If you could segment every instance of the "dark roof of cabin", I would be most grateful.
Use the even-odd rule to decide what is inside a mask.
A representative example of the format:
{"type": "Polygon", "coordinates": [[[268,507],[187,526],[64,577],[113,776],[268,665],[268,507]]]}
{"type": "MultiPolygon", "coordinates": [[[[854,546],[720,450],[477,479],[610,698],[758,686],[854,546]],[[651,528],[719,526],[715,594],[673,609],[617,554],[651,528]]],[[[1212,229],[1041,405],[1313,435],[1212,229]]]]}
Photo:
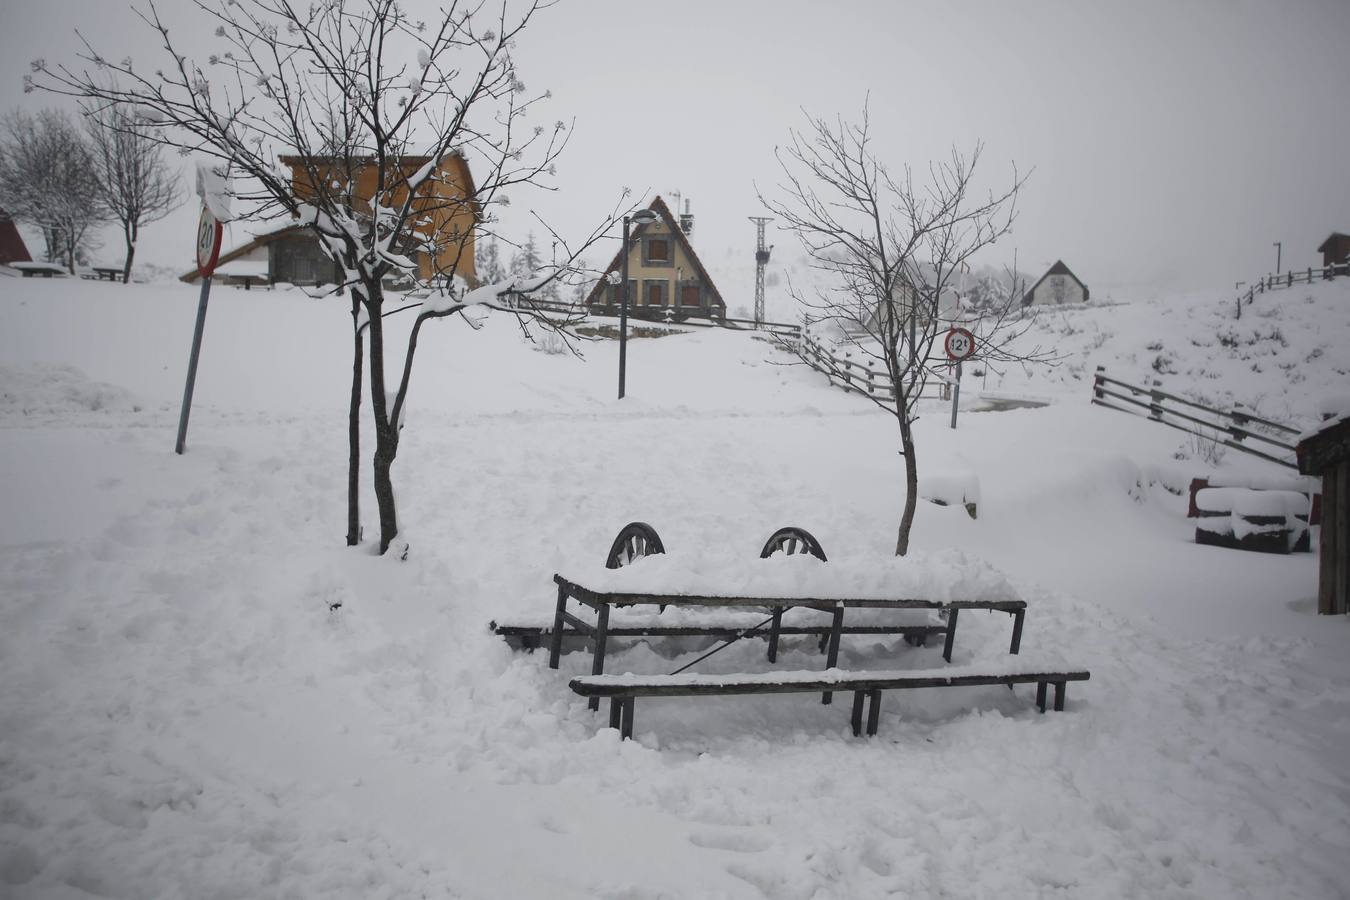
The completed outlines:
{"type": "MultiPolygon", "coordinates": [[[[709,289],[714,299],[725,308],[725,302],[706,269],[662,198],[658,195],[648,207],[661,218],[695,268],[702,284],[709,289]]],[[[591,304],[606,286],[607,279],[601,278],[586,298],[586,304],[591,304]]],[[[620,270],[624,251],[621,247],[605,271],[606,276],[611,272],[620,270]]],[[[635,241],[648,226],[639,224],[630,234],[630,241],[635,241]]]]}
{"type": "Polygon", "coordinates": [[[1333,466],[1350,460],[1350,416],[1340,416],[1326,424],[1323,429],[1303,439],[1297,444],[1296,451],[1297,460],[1300,473],[1308,475],[1320,475],[1333,466]]]}
{"type": "Polygon", "coordinates": [[[1350,235],[1338,232],[1333,232],[1316,250],[1320,253],[1325,252],[1335,244],[1350,242],[1350,235]]]}
{"type": "Polygon", "coordinates": [[[1083,290],[1084,301],[1089,300],[1089,289],[1061,260],[1057,260],[1046,272],[1029,290],[1024,293],[1023,305],[1030,303],[1035,291],[1045,279],[1053,275],[1066,275],[1074,279],[1083,290]]]}

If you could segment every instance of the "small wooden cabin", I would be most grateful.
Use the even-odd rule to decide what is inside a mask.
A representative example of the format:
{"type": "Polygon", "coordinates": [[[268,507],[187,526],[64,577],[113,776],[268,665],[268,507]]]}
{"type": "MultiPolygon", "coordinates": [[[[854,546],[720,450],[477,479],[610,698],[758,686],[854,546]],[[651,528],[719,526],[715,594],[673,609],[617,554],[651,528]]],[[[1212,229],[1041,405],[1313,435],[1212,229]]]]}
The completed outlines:
{"type": "Polygon", "coordinates": [[[1350,614],[1350,414],[1342,414],[1327,421],[1322,429],[1300,441],[1296,449],[1299,469],[1302,474],[1322,476],[1322,507],[1319,570],[1319,594],[1318,611],[1322,614],[1350,614]]]}
{"type": "MultiPolygon", "coordinates": [[[[657,196],[649,208],[658,215],[658,221],[649,225],[639,225],[631,231],[628,252],[629,316],[652,320],[695,318],[725,318],[727,305],[690,244],[686,232],[676,220],[662,198],[657,196]]],[[[606,270],[606,276],[593,287],[585,302],[588,309],[601,314],[618,315],[621,303],[617,276],[611,281],[608,275],[621,273],[623,254],[622,247],[606,270]]]]}
{"type": "MultiPolygon", "coordinates": [[[[437,170],[420,186],[412,204],[418,220],[411,230],[420,238],[434,241],[435,254],[422,249],[410,251],[422,280],[450,272],[472,284],[475,280],[475,228],[480,217],[473,181],[466,162],[460,155],[451,155],[442,160],[437,170]]],[[[231,282],[229,263],[235,263],[240,272],[248,271],[245,282],[288,283],[304,285],[336,284],[342,281],[342,268],[325,253],[314,231],[303,225],[285,224],[222,253],[218,263],[223,281],[231,282]],[[265,275],[257,273],[260,263],[266,262],[265,275]]],[[[371,160],[312,156],[281,156],[280,161],[291,168],[293,190],[301,199],[313,192],[314,183],[328,184],[329,190],[342,191],[349,184],[356,214],[367,213],[377,191],[379,170],[371,160]]],[[[433,160],[425,156],[409,156],[399,159],[398,172],[386,176],[385,207],[398,207],[407,197],[407,180],[433,160]]],[[[196,267],[179,278],[190,283],[198,279],[196,267]]]]}
{"type": "MultiPolygon", "coordinates": [[[[306,226],[290,224],[254,236],[242,243],[222,252],[218,260],[215,279],[222,284],[290,284],[316,286],[343,283],[342,268],[323,251],[316,234],[306,226]]],[[[183,282],[194,283],[199,279],[196,267],[179,277],[183,282]]]]}
{"type": "Polygon", "coordinates": [[[31,262],[32,258],[13,220],[5,210],[0,209],[0,264],[6,265],[16,262],[31,262]]]}
{"type": "Polygon", "coordinates": [[[1323,267],[1345,264],[1350,261],[1350,235],[1337,232],[1333,232],[1316,250],[1323,255],[1323,267]]]}
{"type": "Polygon", "coordinates": [[[1023,297],[1023,305],[1052,305],[1086,303],[1090,297],[1089,289],[1061,260],[1057,260],[1023,297]]]}

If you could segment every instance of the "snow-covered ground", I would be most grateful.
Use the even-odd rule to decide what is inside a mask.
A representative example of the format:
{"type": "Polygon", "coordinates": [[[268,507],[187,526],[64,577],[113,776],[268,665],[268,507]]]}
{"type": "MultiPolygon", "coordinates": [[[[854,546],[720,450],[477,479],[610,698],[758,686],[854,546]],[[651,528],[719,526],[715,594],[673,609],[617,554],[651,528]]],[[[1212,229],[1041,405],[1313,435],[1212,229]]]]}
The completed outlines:
{"type": "MultiPolygon", "coordinates": [[[[1316,555],[1268,556],[1196,545],[1179,488],[1207,470],[1180,433],[1088,404],[1093,366],[1240,403],[1306,427],[1321,393],[1344,392],[1350,363],[1350,291],[1340,283],[1265,295],[1223,339],[1224,298],[1175,298],[1045,314],[1028,336],[1052,341],[1066,361],[1050,372],[989,374],[987,390],[1046,396],[1046,408],[963,413],[954,432],[940,403],[919,422],[920,472],[942,483],[979,483],[979,514],[920,503],[913,564],[927,571],[993,564],[1030,606],[1022,645],[1090,668],[1092,681],[1070,686],[1067,712],[1037,715],[1028,688],[970,688],[888,695],[877,739],[852,738],[845,703],[826,707],[808,695],[652,700],[638,704],[637,740],[622,744],[565,684],[589,659],[569,653],[558,672],[488,633],[489,619],[546,617],[553,605],[552,572],[595,567],[621,525],[637,518],[655,525],[672,554],[753,557],[774,529],[792,523],[813,531],[833,559],[862,566],[892,549],[903,483],[892,421],[746,334],[703,331],[629,344],[628,398],[615,401],[616,346],[602,341],[580,360],[527,347],[512,321],[439,322],[424,335],[396,475],[408,560],[343,547],[350,326],[344,304],[286,292],[217,290],[212,300],[186,456],[171,453],[197,291],[185,286],[0,279],[0,721],[0,896],[20,898],[497,897],[580,898],[1165,897],[1336,898],[1350,886],[1350,622],[1315,615],[1316,555]]],[[[940,650],[853,637],[843,663],[917,670],[940,665],[940,650]]],[[[1007,648],[1007,616],[962,616],[956,663],[999,658],[1007,648]]],[[[669,672],[684,659],[667,645],[640,643],[611,655],[608,672],[669,672]]],[[[746,641],[707,661],[700,671],[763,670],[763,643],[746,641]]],[[[786,641],[781,668],[819,668],[813,645],[786,641]]],[[[1228,453],[1224,474],[1279,473],[1267,464],[1228,453]]]]}

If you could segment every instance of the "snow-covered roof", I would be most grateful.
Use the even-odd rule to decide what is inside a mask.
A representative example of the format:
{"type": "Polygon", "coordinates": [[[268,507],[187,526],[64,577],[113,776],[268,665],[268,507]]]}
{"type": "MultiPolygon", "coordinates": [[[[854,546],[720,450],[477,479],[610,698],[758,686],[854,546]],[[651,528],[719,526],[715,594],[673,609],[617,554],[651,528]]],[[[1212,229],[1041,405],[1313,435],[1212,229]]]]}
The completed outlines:
{"type": "MultiPolygon", "coordinates": [[[[276,239],[302,230],[306,227],[292,222],[288,222],[254,234],[245,242],[234,247],[228,251],[222,251],[217,264],[217,271],[250,252],[276,239]]],[[[179,276],[180,282],[195,283],[199,278],[199,271],[195,265],[191,270],[179,276]]]]}

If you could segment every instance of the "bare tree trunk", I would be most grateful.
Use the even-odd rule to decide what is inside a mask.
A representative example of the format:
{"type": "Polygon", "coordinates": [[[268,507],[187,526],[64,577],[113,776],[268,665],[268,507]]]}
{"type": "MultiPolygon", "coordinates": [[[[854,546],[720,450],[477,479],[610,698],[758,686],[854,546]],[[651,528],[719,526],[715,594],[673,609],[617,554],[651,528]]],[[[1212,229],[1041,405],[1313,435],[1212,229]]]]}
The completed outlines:
{"type": "Polygon", "coordinates": [[[360,434],[359,407],[361,398],[363,359],[364,359],[362,329],[359,322],[361,307],[359,299],[353,291],[352,300],[352,311],[354,339],[351,392],[349,406],[349,455],[348,478],[348,519],[347,546],[356,546],[360,540],[359,496],[360,434]]]}
{"type": "Polygon", "coordinates": [[[126,250],[122,279],[124,284],[130,284],[130,277],[137,240],[137,229],[135,225],[129,222],[124,222],[124,235],[126,250]]]}
{"type": "Polygon", "coordinates": [[[905,501],[897,538],[895,556],[906,556],[908,551],[910,536],[917,505],[917,464],[911,423],[903,415],[899,420],[902,450],[905,462],[905,501]]]}
{"type": "Polygon", "coordinates": [[[376,446],[373,459],[373,486],[377,503],[380,525],[380,554],[384,554],[398,533],[396,509],[390,469],[397,455],[399,433],[396,422],[390,422],[385,379],[381,310],[382,306],[382,285],[376,280],[362,282],[361,289],[367,295],[365,302],[369,320],[370,366],[370,382],[375,428],[376,446]]]}

